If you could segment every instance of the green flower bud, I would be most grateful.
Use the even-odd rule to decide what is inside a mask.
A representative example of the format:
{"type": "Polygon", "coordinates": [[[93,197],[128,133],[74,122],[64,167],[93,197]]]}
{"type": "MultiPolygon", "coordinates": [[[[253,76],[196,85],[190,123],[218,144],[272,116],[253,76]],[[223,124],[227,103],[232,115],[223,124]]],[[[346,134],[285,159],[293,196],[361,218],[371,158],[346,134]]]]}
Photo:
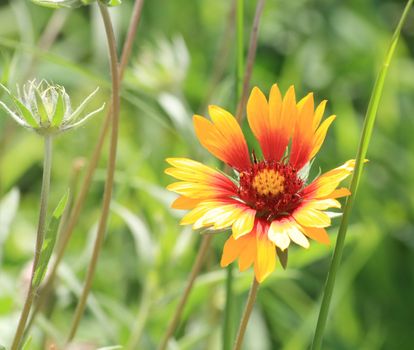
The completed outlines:
{"type": "Polygon", "coordinates": [[[93,3],[96,0],[30,0],[34,3],[38,5],[53,8],[75,8],[93,3]]]}
{"type": "Polygon", "coordinates": [[[82,117],[81,115],[86,106],[99,89],[94,90],[73,112],[70,99],[63,86],[57,85],[52,85],[44,80],[39,82],[33,80],[24,85],[21,92],[18,86],[17,96],[13,95],[6,87],[0,84],[0,86],[12,100],[14,107],[10,109],[4,102],[0,101],[0,106],[20,125],[26,128],[31,129],[42,135],[54,135],[71,129],[79,126],[94,115],[103,110],[104,105],[97,109],[82,117]]]}
{"type": "MultiPolygon", "coordinates": [[[[96,2],[96,0],[30,0],[34,3],[38,5],[53,8],[75,8],[86,5],[96,2]]],[[[122,0],[98,0],[102,3],[108,6],[117,6],[121,4],[122,0]]]]}

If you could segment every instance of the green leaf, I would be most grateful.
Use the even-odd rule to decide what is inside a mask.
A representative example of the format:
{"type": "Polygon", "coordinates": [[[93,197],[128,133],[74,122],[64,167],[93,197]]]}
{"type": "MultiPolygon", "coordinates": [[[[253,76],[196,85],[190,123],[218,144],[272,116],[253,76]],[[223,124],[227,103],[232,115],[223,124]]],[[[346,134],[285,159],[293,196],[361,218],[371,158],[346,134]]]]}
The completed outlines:
{"type": "Polygon", "coordinates": [[[22,345],[22,350],[29,350],[31,349],[32,337],[29,337],[25,342],[23,346],[22,345]]]}
{"type": "Polygon", "coordinates": [[[69,198],[70,192],[68,190],[61,199],[53,213],[52,217],[47,228],[44,241],[42,247],[38,267],[37,267],[33,281],[33,285],[35,288],[38,287],[43,279],[56,242],[60,219],[67,205],[69,198]]]}
{"type": "Polygon", "coordinates": [[[54,114],[52,121],[52,126],[56,126],[56,127],[60,126],[63,120],[65,111],[65,105],[63,97],[63,95],[59,93],[54,114]]]}
{"type": "Polygon", "coordinates": [[[286,269],[288,261],[288,249],[282,250],[278,247],[276,247],[276,252],[279,260],[284,270],[285,269],[286,269]]]}
{"type": "Polygon", "coordinates": [[[70,194],[70,190],[68,189],[58,204],[54,211],[52,216],[57,219],[59,219],[62,215],[66,207],[67,203],[69,199],[70,194]]]}

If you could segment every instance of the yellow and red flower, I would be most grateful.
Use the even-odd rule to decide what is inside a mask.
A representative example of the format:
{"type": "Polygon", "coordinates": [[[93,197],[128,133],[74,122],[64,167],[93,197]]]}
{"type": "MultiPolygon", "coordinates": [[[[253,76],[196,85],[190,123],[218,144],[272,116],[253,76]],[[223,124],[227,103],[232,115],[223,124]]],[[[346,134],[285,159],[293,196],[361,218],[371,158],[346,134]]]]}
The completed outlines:
{"type": "Polygon", "coordinates": [[[217,230],[231,227],[232,234],[225,244],[221,261],[223,267],[238,259],[239,268],[242,272],[253,264],[257,281],[262,282],[275,268],[277,246],[283,252],[293,242],[305,248],[309,247],[309,238],[328,245],[329,239],[325,228],[331,225],[330,216],[324,211],[329,208],[340,208],[339,198],[350,194],[346,188],[337,189],[338,185],[353,171],[355,162],[351,160],[339,167],[319,176],[311,184],[306,184],[309,164],[319,150],[325,138],[327,131],[335,116],[330,116],[321,123],[326,101],[314,108],[314,99],[311,93],[297,103],[293,86],[282,96],[277,85],[272,86],[268,100],[258,88],[253,89],[247,104],[247,116],[249,125],[261,148],[263,159],[258,161],[254,152],[250,155],[247,144],[239,124],[230,113],[217,106],[209,106],[210,121],[196,114],[193,118],[196,134],[202,145],[215,156],[236,171],[237,178],[230,178],[221,172],[196,161],[185,158],[171,158],[166,160],[171,166],[166,173],[181,181],[169,185],[168,189],[180,195],[171,207],[178,209],[191,210],[182,218],[181,225],[191,224],[196,229],[207,227],[217,230]]]}

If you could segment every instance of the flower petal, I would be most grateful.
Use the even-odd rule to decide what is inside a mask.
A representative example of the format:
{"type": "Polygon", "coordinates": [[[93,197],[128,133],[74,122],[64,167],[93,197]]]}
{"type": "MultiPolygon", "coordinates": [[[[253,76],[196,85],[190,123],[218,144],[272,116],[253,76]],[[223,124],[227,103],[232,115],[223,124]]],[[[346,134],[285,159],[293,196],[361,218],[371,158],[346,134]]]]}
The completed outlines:
{"type": "Polygon", "coordinates": [[[301,226],[302,231],[306,234],[305,235],[312,239],[324,244],[330,244],[330,239],[325,229],[324,228],[310,227],[305,227],[301,226]]]}
{"type": "Polygon", "coordinates": [[[270,226],[268,234],[269,239],[275,243],[280,249],[285,250],[289,245],[291,240],[297,244],[305,248],[309,248],[309,243],[305,236],[301,233],[299,226],[293,218],[285,218],[278,220],[274,220],[270,226]]]}
{"type": "Polygon", "coordinates": [[[256,279],[259,283],[263,282],[269,275],[274,270],[276,261],[276,252],[274,243],[268,239],[267,234],[268,224],[258,220],[256,227],[256,231],[257,253],[255,264],[254,266],[256,279]]]}
{"type": "Polygon", "coordinates": [[[225,198],[231,197],[237,195],[237,187],[230,179],[218,171],[211,168],[203,164],[187,158],[170,158],[166,160],[174,167],[166,169],[165,173],[178,179],[183,181],[178,182],[168,185],[167,189],[189,198],[198,199],[225,198]]]}
{"type": "Polygon", "coordinates": [[[271,223],[268,233],[268,238],[276,244],[280,249],[285,250],[290,245],[290,240],[288,232],[292,229],[294,222],[293,220],[285,219],[275,220],[271,223]]]}
{"type": "Polygon", "coordinates": [[[228,240],[224,243],[223,251],[221,260],[220,264],[222,268],[227,266],[238,258],[243,250],[251,241],[247,236],[242,237],[236,240],[233,236],[230,236],[228,240]]]}
{"type": "Polygon", "coordinates": [[[292,139],[292,148],[290,158],[290,164],[299,170],[313,158],[319,150],[326,136],[327,130],[335,118],[335,116],[331,116],[328,118],[319,126],[321,120],[326,106],[326,100],[322,101],[314,112],[314,102],[312,94],[309,94],[298,103],[298,114],[292,139]]]}
{"type": "Polygon", "coordinates": [[[295,92],[293,86],[289,88],[283,100],[278,86],[274,84],[271,89],[268,103],[265,96],[257,87],[253,88],[247,104],[247,113],[249,124],[261,147],[264,157],[268,161],[279,161],[283,156],[289,141],[296,117],[296,111],[295,92]]]}
{"type": "Polygon", "coordinates": [[[334,115],[332,115],[325,120],[317,130],[315,133],[313,140],[312,150],[310,154],[309,159],[311,159],[316,155],[323,143],[325,139],[327,131],[328,131],[329,127],[335,119],[337,117],[334,115]]]}
{"type": "Polygon", "coordinates": [[[289,235],[285,232],[272,232],[271,234],[269,229],[269,239],[274,242],[277,247],[278,247],[283,251],[288,248],[290,244],[290,240],[289,235]]]}
{"type": "Polygon", "coordinates": [[[254,262],[256,257],[257,252],[256,239],[254,235],[255,234],[249,234],[238,239],[243,239],[245,236],[248,241],[248,242],[241,251],[238,262],[239,268],[240,271],[244,271],[250,267],[254,262]]]}
{"type": "Polygon", "coordinates": [[[355,165],[355,160],[349,160],[343,165],[325,173],[320,176],[316,179],[303,190],[303,196],[308,199],[330,197],[331,194],[334,194],[334,199],[338,193],[333,193],[341,181],[342,181],[351,174],[354,169],[355,165]]]}
{"type": "Polygon", "coordinates": [[[295,168],[299,170],[310,160],[310,156],[312,149],[314,129],[313,131],[314,107],[314,101],[313,94],[310,93],[298,103],[298,112],[292,139],[292,147],[289,162],[295,168]]]}
{"type": "Polygon", "coordinates": [[[240,216],[244,212],[245,208],[243,205],[235,204],[228,204],[216,202],[215,203],[209,202],[204,202],[199,205],[202,206],[207,205],[212,208],[205,213],[198,220],[194,222],[193,228],[196,229],[203,227],[213,226],[213,228],[217,230],[226,228],[232,225],[240,216]]]}
{"type": "Polygon", "coordinates": [[[313,130],[317,130],[320,123],[322,119],[325,109],[327,102],[327,100],[323,100],[317,107],[315,111],[313,122],[313,130]]]}
{"type": "Polygon", "coordinates": [[[333,199],[345,197],[350,195],[351,193],[349,189],[345,188],[340,188],[335,190],[329,194],[329,198],[333,198],[333,199]]]}
{"type": "Polygon", "coordinates": [[[212,226],[215,230],[223,229],[232,226],[234,222],[244,215],[246,211],[252,210],[248,206],[232,198],[225,199],[203,200],[193,209],[183,217],[180,223],[181,225],[193,224],[193,229],[198,229],[204,227],[208,227],[212,226]]]}
{"type": "Polygon", "coordinates": [[[331,222],[329,216],[325,213],[314,207],[318,206],[312,201],[310,202],[306,202],[300,205],[292,214],[294,218],[300,225],[308,227],[326,227],[330,226],[331,222]]]}
{"type": "Polygon", "coordinates": [[[309,248],[309,242],[305,236],[299,229],[297,226],[295,226],[290,230],[288,232],[289,236],[292,241],[301,246],[305,248],[309,248]]]}
{"type": "Polygon", "coordinates": [[[262,150],[263,154],[266,159],[272,154],[272,146],[270,143],[273,130],[271,130],[269,116],[269,108],[266,97],[260,89],[254,86],[247,103],[247,118],[251,129],[257,140],[258,140],[262,150]]]}
{"type": "Polygon", "coordinates": [[[190,198],[184,196],[180,196],[172,203],[171,207],[174,209],[187,210],[195,208],[200,202],[201,201],[200,199],[196,199],[190,198]]]}
{"type": "Polygon", "coordinates": [[[239,237],[251,232],[253,228],[255,219],[256,211],[256,210],[248,208],[247,210],[247,207],[237,220],[233,223],[232,227],[233,237],[236,239],[240,238],[239,237]]]}
{"type": "Polygon", "coordinates": [[[250,160],[246,141],[237,120],[228,112],[216,106],[209,106],[209,112],[213,122],[208,121],[207,119],[196,115],[193,118],[194,125],[197,136],[203,146],[215,156],[232,167],[239,171],[246,170],[250,167],[250,160]]]}

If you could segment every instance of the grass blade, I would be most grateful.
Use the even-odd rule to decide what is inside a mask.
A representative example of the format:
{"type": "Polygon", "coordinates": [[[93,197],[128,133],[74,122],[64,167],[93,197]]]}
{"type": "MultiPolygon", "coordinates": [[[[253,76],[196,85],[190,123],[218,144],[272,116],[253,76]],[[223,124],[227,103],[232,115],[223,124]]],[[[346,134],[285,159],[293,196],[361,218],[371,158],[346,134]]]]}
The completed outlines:
{"type": "Polygon", "coordinates": [[[336,243],[334,252],[328,274],[321,305],[314,337],[311,349],[316,350],[321,349],[322,342],[331,300],[335,283],[336,276],[340,263],[345,242],[346,234],[353,205],[362,173],[364,163],[372,133],[387,73],[400,36],[401,31],[413,2],[413,0],[409,0],[407,3],[393,36],[382,66],[374,85],[370,100],[365,117],[364,124],[356,158],[356,166],[352,178],[350,189],[351,193],[345,205],[336,243]]]}

